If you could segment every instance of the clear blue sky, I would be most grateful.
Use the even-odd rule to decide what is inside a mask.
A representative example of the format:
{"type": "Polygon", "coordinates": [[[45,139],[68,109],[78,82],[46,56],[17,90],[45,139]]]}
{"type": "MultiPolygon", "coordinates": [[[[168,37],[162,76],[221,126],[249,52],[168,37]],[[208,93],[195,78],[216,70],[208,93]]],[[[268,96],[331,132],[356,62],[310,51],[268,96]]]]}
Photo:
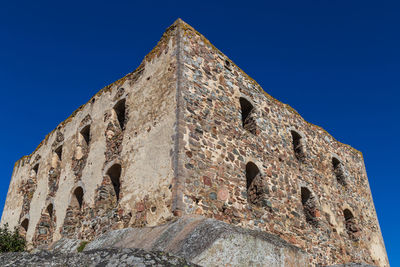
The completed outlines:
{"type": "Polygon", "coordinates": [[[101,88],[135,69],[160,38],[164,30],[179,17],[193,26],[258,82],[268,93],[293,107],[308,121],[321,126],[340,141],[351,145],[364,153],[367,171],[387,250],[392,266],[400,266],[399,223],[400,152],[399,138],[400,36],[400,6],[399,1],[273,1],[245,1],[181,1],[92,1],[2,1],[0,7],[0,86],[1,90],[0,121],[0,211],[5,200],[14,162],[24,155],[30,154],[47,134],[101,88]]]}

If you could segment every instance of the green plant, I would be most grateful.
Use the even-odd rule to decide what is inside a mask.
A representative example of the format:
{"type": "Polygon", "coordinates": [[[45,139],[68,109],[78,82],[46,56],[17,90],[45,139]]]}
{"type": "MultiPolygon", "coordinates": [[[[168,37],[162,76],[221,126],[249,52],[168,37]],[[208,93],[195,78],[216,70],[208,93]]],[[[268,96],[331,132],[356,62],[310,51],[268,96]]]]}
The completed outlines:
{"type": "Polygon", "coordinates": [[[10,230],[8,225],[7,223],[0,227],[0,252],[15,252],[24,251],[26,244],[26,242],[24,238],[20,235],[18,230],[16,226],[13,231],[10,230]]]}
{"type": "Polygon", "coordinates": [[[77,246],[77,251],[80,252],[82,252],[87,244],[90,242],[87,241],[82,241],[78,247],[77,246]]]}

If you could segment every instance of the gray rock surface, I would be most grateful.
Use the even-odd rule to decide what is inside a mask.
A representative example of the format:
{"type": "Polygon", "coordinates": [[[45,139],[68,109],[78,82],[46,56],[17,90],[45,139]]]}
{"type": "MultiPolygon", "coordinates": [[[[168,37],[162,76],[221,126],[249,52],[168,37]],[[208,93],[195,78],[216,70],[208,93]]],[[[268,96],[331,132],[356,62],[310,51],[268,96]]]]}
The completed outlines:
{"type": "Polygon", "coordinates": [[[57,252],[70,253],[77,252],[77,249],[82,241],[83,240],[75,239],[63,238],[51,245],[50,250],[57,252]]]}
{"type": "MultiPolygon", "coordinates": [[[[83,253],[77,253],[77,248],[83,241],[63,238],[50,246],[48,251],[40,251],[32,254],[26,253],[9,253],[0,255],[0,266],[193,266],[197,264],[201,266],[244,266],[295,267],[310,266],[309,254],[295,246],[273,235],[260,231],[246,229],[238,227],[216,220],[194,215],[187,215],[158,227],[128,228],[111,231],[100,236],[86,245],[83,253]]],[[[348,264],[344,265],[336,265],[330,267],[373,267],[369,265],[357,264],[348,264]]]]}
{"type": "Polygon", "coordinates": [[[25,252],[21,253],[6,253],[0,254],[0,262],[2,267],[15,267],[24,266],[28,267],[32,266],[39,267],[51,267],[79,266],[116,267],[133,266],[137,267],[154,266],[199,266],[188,262],[182,258],[177,257],[165,252],[148,252],[141,249],[114,249],[100,249],[81,252],[83,253],[68,253],[45,251],[41,251],[33,254],[25,252]]]}
{"type": "Polygon", "coordinates": [[[292,266],[300,267],[303,266],[308,266],[309,259],[309,255],[300,249],[273,235],[260,231],[244,229],[213,219],[206,218],[201,216],[187,215],[177,220],[161,226],[144,228],[130,228],[113,231],[103,235],[89,243],[84,250],[100,249],[106,247],[129,248],[141,248],[150,251],[166,251],[200,265],[205,266],[292,266]]]}

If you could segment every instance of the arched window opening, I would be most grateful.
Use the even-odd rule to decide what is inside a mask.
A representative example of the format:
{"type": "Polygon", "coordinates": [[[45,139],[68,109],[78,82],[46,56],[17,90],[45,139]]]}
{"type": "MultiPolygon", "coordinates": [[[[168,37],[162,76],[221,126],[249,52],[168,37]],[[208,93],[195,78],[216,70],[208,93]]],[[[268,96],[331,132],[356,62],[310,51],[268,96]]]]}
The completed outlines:
{"type": "Polygon", "coordinates": [[[343,167],[342,163],[336,158],[334,156],[332,159],[333,170],[338,182],[339,183],[344,186],[348,183],[346,183],[346,178],[343,167]]]}
{"type": "Polygon", "coordinates": [[[114,164],[107,172],[107,174],[110,178],[114,188],[115,194],[117,199],[117,203],[119,201],[120,185],[121,166],[122,165],[117,164],[114,164]]]}
{"type": "Polygon", "coordinates": [[[74,196],[78,204],[80,210],[82,207],[83,199],[83,195],[84,195],[82,187],[77,187],[74,191],[74,196]]]}
{"type": "Polygon", "coordinates": [[[259,206],[263,206],[266,205],[265,192],[265,187],[264,182],[261,176],[260,170],[258,169],[257,165],[252,162],[248,162],[246,166],[246,176],[247,198],[249,203],[259,206]]]}
{"type": "Polygon", "coordinates": [[[296,157],[298,160],[303,162],[305,159],[305,154],[303,146],[302,137],[299,133],[293,130],[291,131],[292,139],[293,149],[296,157]]]}
{"type": "Polygon", "coordinates": [[[30,219],[26,218],[22,221],[21,225],[22,227],[25,231],[26,232],[27,232],[29,224],[29,220],[30,219]]]}
{"type": "Polygon", "coordinates": [[[315,199],[313,195],[309,189],[305,187],[301,187],[301,199],[303,207],[304,214],[307,222],[314,226],[318,226],[316,215],[316,211],[317,211],[316,207],[316,203],[315,199]]]}
{"type": "Polygon", "coordinates": [[[252,104],[246,99],[242,97],[240,97],[241,112],[242,116],[242,125],[245,126],[245,122],[247,118],[253,109],[254,108],[252,104]]]}
{"type": "Polygon", "coordinates": [[[36,176],[38,174],[39,164],[37,164],[33,167],[33,170],[35,173],[36,176]]]}
{"type": "Polygon", "coordinates": [[[61,161],[62,157],[62,146],[59,146],[55,151],[55,152],[57,156],[59,161],[61,161]]]}
{"type": "Polygon", "coordinates": [[[357,225],[356,221],[353,214],[352,213],[349,209],[345,209],[343,212],[345,220],[345,224],[346,230],[349,236],[353,241],[357,241],[358,239],[358,235],[359,229],[357,225]]]}
{"type": "Polygon", "coordinates": [[[47,212],[50,218],[54,217],[53,216],[53,204],[49,204],[46,209],[47,212]]]}
{"type": "Polygon", "coordinates": [[[90,142],[90,125],[85,126],[83,129],[82,129],[80,133],[82,136],[87,146],[89,146],[90,142]]]}
{"type": "Polygon", "coordinates": [[[125,99],[121,99],[114,107],[114,110],[117,116],[118,121],[121,129],[124,130],[125,126],[126,114],[126,101],[125,99]]]}
{"type": "Polygon", "coordinates": [[[247,190],[250,187],[254,179],[260,172],[257,166],[257,165],[252,162],[248,162],[246,165],[246,172],[247,190]]]}
{"type": "Polygon", "coordinates": [[[240,101],[242,120],[242,125],[244,128],[245,129],[254,134],[256,134],[257,127],[256,126],[256,121],[253,115],[254,111],[254,108],[252,104],[246,99],[242,97],[240,97],[239,101],[240,101]]]}
{"type": "Polygon", "coordinates": [[[354,216],[350,210],[349,209],[345,209],[343,212],[345,218],[345,222],[346,221],[350,220],[354,218],[354,216]]]}

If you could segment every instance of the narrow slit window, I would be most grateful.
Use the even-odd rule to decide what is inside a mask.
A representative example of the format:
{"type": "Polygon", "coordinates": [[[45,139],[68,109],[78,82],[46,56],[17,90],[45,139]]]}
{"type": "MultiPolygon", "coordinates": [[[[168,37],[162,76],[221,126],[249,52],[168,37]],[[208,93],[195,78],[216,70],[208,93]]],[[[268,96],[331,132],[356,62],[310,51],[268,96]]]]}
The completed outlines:
{"type": "Polygon", "coordinates": [[[110,178],[113,186],[117,201],[118,203],[119,199],[120,189],[120,185],[121,165],[117,164],[114,164],[107,172],[107,174],[110,178]]]}
{"type": "Polygon", "coordinates": [[[47,212],[50,218],[54,217],[53,216],[53,204],[49,204],[46,209],[47,212]]]}
{"type": "Polygon", "coordinates": [[[23,220],[21,224],[22,228],[26,231],[24,232],[27,232],[29,224],[29,218],[28,220],[27,218],[23,220]]]}
{"type": "Polygon", "coordinates": [[[246,179],[247,195],[247,199],[249,203],[259,206],[265,206],[266,204],[265,193],[265,186],[262,179],[260,171],[256,164],[252,162],[248,162],[246,165],[246,179]]]}
{"type": "Polygon", "coordinates": [[[342,163],[336,158],[334,156],[332,159],[332,164],[334,173],[339,184],[343,185],[344,186],[347,184],[346,179],[346,178],[342,163]]]}
{"type": "Polygon", "coordinates": [[[244,126],[247,118],[253,109],[253,105],[247,100],[245,98],[241,97],[240,100],[241,109],[242,119],[242,125],[244,126]]]}
{"type": "Polygon", "coordinates": [[[246,173],[247,189],[249,189],[251,185],[252,184],[254,179],[260,172],[257,166],[252,162],[248,162],[246,165],[246,173]]]}
{"type": "Polygon", "coordinates": [[[246,99],[242,97],[239,100],[241,108],[242,125],[245,129],[254,134],[256,134],[257,127],[256,126],[256,121],[254,117],[253,118],[252,113],[254,113],[254,108],[252,104],[246,99]]]}
{"type": "Polygon", "coordinates": [[[114,110],[117,116],[118,121],[121,129],[123,130],[125,129],[126,117],[126,100],[124,99],[122,99],[114,106],[114,110]]]}
{"type": "Polygon", "coordinates": [[[317,226],[316,211],[316,203],[314,197],[309,189],[305,187],[301,187],[301,199],[303,207],[303,211],[307,222],[314,226],[317,226]]]}
{"type": "Polygon", "coordinates": [[[33,167],[33,170],[35,173],[36,176],[38,174],[39,164],[37,164],[33,167]]]}
{"type": "Polygon", "coordinates": [[[349,236],[352,240],[357,241],[358,239],[358,235],[359,229],[357,225],[356,221],[353,214],[352,213],[349,209],[345,209],[343,212],[345,220],[345,224],[346,230],[349,236]]]}
{"type": "Polygon", "coordinates": [[[58,147],[55,151],[55,152],[57,156],[59,161],[63,160],[62,159],[62,146],[58,147]]]}
{"type": "Polygon", "coordinates": [[[83,195],[84,195],[82,187],[77,187],[74,191],[74,196],[78,204],[80,210],[82,208],[83,200],[83,195]]]}
{"type": "Polygon", "coordinates": [[[83,129],[82,129],[80,133],[82,136],[87,146],[89,146],[90,142],[90,125],[85,126],[83,129]]]}
{"type": "Polygon", "coordinates": [[[303,162],[305,159],[305,154],[302,140],[302,136],[297,132],[292,130],[291,133],[292,137],[292,141],[294,153],[296,157],[298,160],[303,162]]]}

